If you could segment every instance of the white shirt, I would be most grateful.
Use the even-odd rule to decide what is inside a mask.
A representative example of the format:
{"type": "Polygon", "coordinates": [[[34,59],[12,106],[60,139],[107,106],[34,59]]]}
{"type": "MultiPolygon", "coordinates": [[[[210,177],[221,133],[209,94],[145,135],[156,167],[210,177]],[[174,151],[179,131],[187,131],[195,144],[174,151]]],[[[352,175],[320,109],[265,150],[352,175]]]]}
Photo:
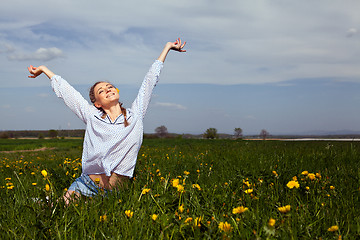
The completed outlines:
{"type": "Polygon", "coordinates": [[[143,139],[143,119],[147,110],[152,94],[153,89],[157,84],[161,70],[163,66],[163,62],[156,60],[152,65],[145,77],[139,90],[138,94],[131,107],[127,109],[127,120],[129,124],[126,128],[124,125],[124,116],[121,114],[113,123],[109,117],[102,118],[103,112],[99,110],[92,104],[85,100],[81,94],[77,91],[65,80],[60,76],[56,75],[51,78],[51,85],[55,93],[58,97],[63,99],[65,103],[86,125],[85,138],[84,136],[82,159],[82,170],[84,174],[105,174],[109,177],[112,172],[132,178],[135,167],[138,153],[140,149],[143,139]]]}

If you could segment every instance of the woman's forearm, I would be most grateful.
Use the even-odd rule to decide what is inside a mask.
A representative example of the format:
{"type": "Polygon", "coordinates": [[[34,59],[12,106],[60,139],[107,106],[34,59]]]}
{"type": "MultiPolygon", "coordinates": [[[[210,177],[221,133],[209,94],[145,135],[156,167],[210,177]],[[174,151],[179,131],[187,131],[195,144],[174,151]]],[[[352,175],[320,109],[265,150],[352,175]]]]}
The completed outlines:
{"type": "Polygon", "coordinates": [[[173,43],[168,42],[165,46],[163,50],[158,58],[159,61],[164,62],[166,58],[166,57],[169,52],[171,48],[171,44],[173,43]]]}

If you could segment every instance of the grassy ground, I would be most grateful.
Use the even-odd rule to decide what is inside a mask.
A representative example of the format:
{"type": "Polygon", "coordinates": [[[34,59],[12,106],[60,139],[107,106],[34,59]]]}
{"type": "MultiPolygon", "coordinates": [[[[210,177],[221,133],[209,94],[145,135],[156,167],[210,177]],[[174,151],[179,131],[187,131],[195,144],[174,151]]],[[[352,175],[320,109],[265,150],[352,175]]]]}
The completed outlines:
{"type": "Polygon", "coordinates": [[[219,238],[250,239],[337,239],[355,239],[360,237],[360,217],[358,213],[360,204],[360,142],[301,142],[257,141],[156,139],[152,140],[145,140],[140,152],[134,178],[125,189],[111,193],[106,197],[101,196],[91,199],[84,199],[65,207],[62,202],[56,201],[71,183],[81,172],[81,140],[73,139],[61,140],[1,140],[1,150],[8,151],[24,149],[51,148],[55,149],[36,152],[20,152],[0,153],[0,197],[0,239],[7,239],[94,239],[156,239],[160,238],[187,239],[219,238]],[[48,173],[46,177],[40,172],[44,170],[48,173]],[[41,202],[32,200],[35,198],[42,200],[41,202]]]}

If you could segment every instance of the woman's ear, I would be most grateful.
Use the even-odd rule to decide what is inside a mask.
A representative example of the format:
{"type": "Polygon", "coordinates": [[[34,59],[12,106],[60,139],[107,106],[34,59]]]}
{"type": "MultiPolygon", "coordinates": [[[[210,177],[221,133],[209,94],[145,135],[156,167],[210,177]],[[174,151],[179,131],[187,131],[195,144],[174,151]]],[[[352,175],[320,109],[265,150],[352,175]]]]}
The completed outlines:
{"type": "Polygon", "coordinates": [[[103,106],[97,102],[95,102],[94,105],[96,108],[101,108],[103,106]]]}

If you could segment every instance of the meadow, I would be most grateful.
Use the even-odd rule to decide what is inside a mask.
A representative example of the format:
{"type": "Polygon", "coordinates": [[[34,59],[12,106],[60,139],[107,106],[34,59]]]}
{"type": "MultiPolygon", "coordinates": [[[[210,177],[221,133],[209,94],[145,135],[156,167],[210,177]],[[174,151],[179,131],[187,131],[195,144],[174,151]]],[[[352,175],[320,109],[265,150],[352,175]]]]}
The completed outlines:
{"type": "Polygon", "coordinates": [[[140,151],[134,177],[123,189],[92,198],[81,199],[65,207],[61,197],[73,180],[81,174],[81,161],[82,139],[55,139],[49,140],[9,139],[0,141],[0,239],[360,239],[360,142],[312,141],[301,142],[271,141],[156,139],[146,139],[140,151]],[[45,151],[22,151],[46,147],[45,151]]]}

